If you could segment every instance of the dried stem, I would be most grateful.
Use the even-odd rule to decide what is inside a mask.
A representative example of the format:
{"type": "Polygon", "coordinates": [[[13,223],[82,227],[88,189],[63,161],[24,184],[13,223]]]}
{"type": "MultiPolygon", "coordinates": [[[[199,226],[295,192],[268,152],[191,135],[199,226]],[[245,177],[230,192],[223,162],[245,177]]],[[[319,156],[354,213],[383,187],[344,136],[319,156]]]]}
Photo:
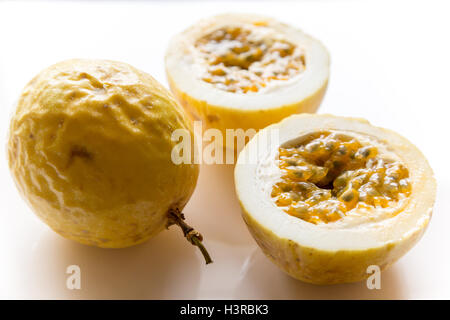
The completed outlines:
{"type": "Polygon", "coordinates": [[[202,243],[203,238],[201,234],[193,228],[187,224],[184,220],[185,220],[184,214],[179,211],[179,209],[170,209],[168,213],[169,221],[169,226],[175,224],[179,226],[182,230],[184,235],[189,242],[193,245],[197,246],[200,250],[205,260],[206,264],[208,264],[213,262],[208,252],[202,243]]]}

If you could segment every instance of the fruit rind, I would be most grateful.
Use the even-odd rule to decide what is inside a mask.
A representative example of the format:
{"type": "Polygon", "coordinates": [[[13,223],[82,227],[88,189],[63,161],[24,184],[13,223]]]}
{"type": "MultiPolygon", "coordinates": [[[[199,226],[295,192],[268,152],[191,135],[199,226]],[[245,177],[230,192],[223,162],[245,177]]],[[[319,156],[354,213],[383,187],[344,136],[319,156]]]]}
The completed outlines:
{"type": "Polygon", "coordinates": [[[225,137],[227,129],[241,129],[245,130],[252,129],[258,130],[280,121],[285,118],[293,114],[302,113],[313,113],[317,111],[323,99],[327,89],[328,81],[325,81],[321,87],[315,92],[301,101],[295,103],[264,109],[255,109],[241,110],[224,106],[220,106],[209,103],[205,100],[197,99],[182,91],[175,83],[168,74],[168,81],[171,90],[181,104],[188,112],[193,120],[204,121],[205,129],[212,128],[216,128],[220,130],[225,137]]]}
{"type": "Polygon", "coordinates": [[[282,270],[292,277],[305,282],[321,285],[326,285],[355,282],[366,279],[371,273],[367,272],[369,266],[374,265],[379,266],[381,271],[386,269],[400,258],[414,246],[419,241],[426,229],[429,219],[423,221],[423,225],[412,232],[404,239],[398,242],[389,242],[382,246],[361,250],[348,250],[326,251],[310,247],[300,245],[300,244],[287,238],[279,238],[273,231],[257,222],[252,215],[243,209],[243,218],[251,234],[265,255],[282,270]]]}

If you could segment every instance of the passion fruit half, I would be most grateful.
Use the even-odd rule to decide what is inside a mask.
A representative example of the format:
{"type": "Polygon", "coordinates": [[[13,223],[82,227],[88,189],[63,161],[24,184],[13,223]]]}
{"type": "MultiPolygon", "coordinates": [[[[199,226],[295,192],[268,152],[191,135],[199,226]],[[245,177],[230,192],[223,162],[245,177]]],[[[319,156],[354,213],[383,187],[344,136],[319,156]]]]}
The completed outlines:
{"type": "Polygon", "coordinates": [[[256,15],[238,14],[223,14],[203,20],[174,37],[171,41],[166,54],[166,71],[171,90],[182,104],[195,119],[203,120],[206,128],[218,128],[225,135],[227,129],[260,129],[278,121],[291,114],[305,112],[313,113],[317,110],[326,90],[329,74],[329,55],[324,46],[317,40],[307,35],[300,30],[270,18],[256,15]]]}
{"type": "Polygon", "coordinates": [[[373,264],[384,270],[407,252],[422,236],[430,220],[435,197],[436,185],[432,170],[422,153],[410,142],[395,132],[373,126],[365,120],[327,115],[304,115],[292,115],[279,123],[262,130],[250,141],[240,154],[235,170],[236,191],[243,210],[243,217],[252,235],[265,254],[279,267],[293,277],[313,284],[333,284],[358,281],[368,278],[367,268],[373,264]],[[267,133],[277,131],[276,135],[267,133]],[[268,138],[276,136],[280,139],[268,138]]]}

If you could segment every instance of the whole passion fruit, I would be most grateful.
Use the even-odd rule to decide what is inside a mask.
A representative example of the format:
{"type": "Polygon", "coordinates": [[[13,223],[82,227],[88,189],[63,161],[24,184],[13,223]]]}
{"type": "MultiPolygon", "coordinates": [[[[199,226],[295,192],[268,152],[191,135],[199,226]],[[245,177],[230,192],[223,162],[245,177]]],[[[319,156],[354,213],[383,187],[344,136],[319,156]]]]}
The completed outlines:
{"type": "Polygon", "coordinates": [[[44,70],[28,83],[20,97],[10,125],[8,147],[9,165],[18,189],[40,219],[62,236],[84,244],[107,248],[122,248],[142,243],[172,224],[179,224],[189,241],[200,247],[208,262],[212,261],[201,243],[201,235],[186,224],[181,211],[188,201],[195,188],[200,168],[195,164],[174,164],[171,160],[172,149],[178,143],[171,140],[171,133],[178,128],[192,132],[190,121],[171,94],[151,76],[127,64],[113,61],[76,59],[58,63],[44,70]]]}

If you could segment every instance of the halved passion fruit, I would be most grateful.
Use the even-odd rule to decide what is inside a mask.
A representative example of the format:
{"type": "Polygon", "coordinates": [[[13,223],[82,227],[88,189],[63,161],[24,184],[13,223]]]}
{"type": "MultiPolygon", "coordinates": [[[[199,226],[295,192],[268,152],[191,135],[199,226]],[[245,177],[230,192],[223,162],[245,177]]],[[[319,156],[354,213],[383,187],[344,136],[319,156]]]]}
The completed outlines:
{"type": "Polygon", "coordinates": [[[259,132],[247,145],[240,154],[235,170],[236,191],[243,209],[243,217],[252,235],[265,254],[284,271],[297,279],[316,284],[332,284],[359,281],[368,277],[367,268],[373,264],[383,270],[405,254],[422,236],[431,217],[435,196],[436,185],[432,170],[422,153],[409,141],[392,131],[372,126],[365,120],[324,115],[304,115],[292,116],[259,132]],[[277,131],[277,135],[267,133],[277,131]],[[267,139],[276,136],[280,139],[267,139]]]}
{"type": "Polygon", "coordinates": [[[329,59],[328,52],[321,43],[297,29],[270,18],[252,15],[236,14],[224,14],[201,21],[173,38],[166,53],[166,69],[170,87],[184,107],[196,118],[204,121],[207,127],[219,128],[224,134],[226,129],[260,129],[278,121],[291,114],[305,112],[316,112],[326,90],[329,73],[329,59]]]}

